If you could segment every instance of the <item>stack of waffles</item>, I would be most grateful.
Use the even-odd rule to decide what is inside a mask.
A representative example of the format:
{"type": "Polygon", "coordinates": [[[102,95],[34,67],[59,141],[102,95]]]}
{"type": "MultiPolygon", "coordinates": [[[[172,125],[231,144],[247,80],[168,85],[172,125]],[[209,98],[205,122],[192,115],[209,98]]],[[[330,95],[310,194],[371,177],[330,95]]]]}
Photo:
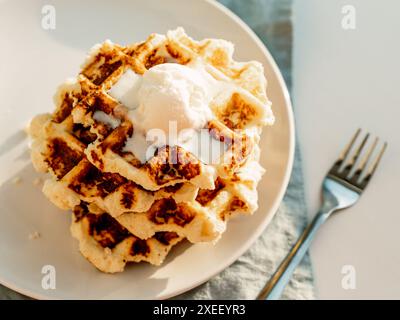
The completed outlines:
{"type": "Polygon", "coordinates": [[[192,243],[217,241],[226,229],[228,219],[237,214],[251,215],[257,208],[257,185],[265,170],[259,165],[259,141],[262,127],[273,123],[274,119],[266,93],[266,82],[261,64],[253,61],[241,63],[232,60],[233,45],[225,40],[209,39],[196,41],[187,36],[181,27],[164,35],[151,34],[146,41],[126,46],[121,46],[108,41],[94,47],[90,52],[77,77],[62,84],[55,95],[55,111],[51,114],[38,115],[30,122],[29,133],[32,139],[31,150],[33,164],[37,171],[49,173],[43,187],[44,194],[59,208],[72,211],[71,233],[78,241],[81,254],[101,271],[111,273],[123,271],[126,263],[145,261],[155,265],[162,263],[173,246],[184,239],[192,243]],[[231,90],[225,90],[213,98],[209,105],[214,117],[204,126],[211,138],[224,145],[225,152],[212,164],[200,160],[195,154],[178,145],[165,145],[156,149],[150,158],[143,161],[124,147],[135,134],[135,125],[122,102],[112,96],[110,92],[124,74],[131,71],[140,76],[155,65],[166,63],[178,63],[189,67],[195,61],[201,61],[206,67],[207,72],[217,81],[229,83],[231,90]]]}

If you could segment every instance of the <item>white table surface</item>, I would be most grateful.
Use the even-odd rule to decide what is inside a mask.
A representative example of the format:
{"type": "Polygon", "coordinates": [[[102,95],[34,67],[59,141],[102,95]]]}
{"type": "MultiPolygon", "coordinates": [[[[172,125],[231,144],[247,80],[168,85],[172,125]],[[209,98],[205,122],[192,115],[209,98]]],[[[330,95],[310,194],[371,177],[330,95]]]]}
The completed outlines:
{"type": "Polygon", "coordinates": [[[311,217],[317,211],[320,201],[320,186],[323,177],[340,150],[359,126],[384,138],[388,143],[388,149],[375,176],[360,202],[354,207],[332,217],[318,235],[311,249],[311,254],[315,276],[317,296],[321,299],[361,299],[366,298],[389,299],[400,298],[400,80],[400,1],[353,0],[349,1],[331,0],[327,1],[313,0],[294,0],[294,81],[293,96],[299,140],[302,150],[307,201],[311,217]],[[341,27],[342,7],[346,4],[352,4],[356,10],[356,30],[345,30],[341,27]],[[356,288],[352,290],[342,289],[343,265],[352,265],[356,272],[356,288]]]}

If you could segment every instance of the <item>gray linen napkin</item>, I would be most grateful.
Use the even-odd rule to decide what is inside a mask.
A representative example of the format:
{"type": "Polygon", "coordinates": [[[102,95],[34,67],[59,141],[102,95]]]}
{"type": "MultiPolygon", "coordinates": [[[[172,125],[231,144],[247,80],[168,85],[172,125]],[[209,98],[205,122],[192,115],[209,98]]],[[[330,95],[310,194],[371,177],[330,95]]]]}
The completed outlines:
{"type": "MultiPolygon", "coordinates": [[[[306,209],[304,201],[304,190],[300,154],[297,148],[295,158],[292,176],[284,199],[275,217],[263,234],[250,249],[231,266],[206,283],[182,295],[175,297],[175,299],[254,299],[263,285],[267,281],[297,238],[306,223],[306,209]]],[[[267,45],[278,64],[289,88],[291,83],[291,50],[292,44],[291,21],[291,0],[220,0],[220,2],[229,8],[242,18],[258,35],[267,45]]],[[[282,299],[314,299],[312,271],[308,255],[298,268],[283,295],[282,299]]],[[[0,285],[0,299],[26,299],[26,297],[0,285]]]]}
{"type": "MultiPolygon", "coordinates": [[[[203,285],[175,298],[178,299],[254,299],[260,290],[272,274],[306,225],[307,217],[304,195],[304,190],[301,161],[299,149],[296,149],[293,171],[287,192],[281,205],[273,220],[253,246],[231,266],[203,285]]],[[[257,34],[267,46],[279,66],[289,88],[291,84],[291,61],[292,45],[291,0],[218,0],[229,8],[245,21],[257,34]]],[[[293,277],[283,294],[282,299],[314,299],[313,281],[312,272],[309,256],[307,255],[295,272],[293,277]]]]}

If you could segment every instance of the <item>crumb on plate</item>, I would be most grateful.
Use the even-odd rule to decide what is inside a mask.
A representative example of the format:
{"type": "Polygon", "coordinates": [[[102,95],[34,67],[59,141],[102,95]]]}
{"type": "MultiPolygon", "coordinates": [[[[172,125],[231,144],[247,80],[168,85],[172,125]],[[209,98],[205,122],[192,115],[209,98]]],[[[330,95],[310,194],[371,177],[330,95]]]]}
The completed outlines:
{"type": "Polygon", "coordinates": [[[39,177],[33,180],[33,184],[36,186],[40,186],[42,183],[43,182],[41,178],[39,177]]]}
{"type": "Polygon", "coordinates": [[[13,177],[12,183],[16,185],[18,185],[22,182],[22,178],[18,176],[14,178],[13,177]]]}
{"type": "Polygon", "coordinates": [[[35,231],[29,234],[29,240],[33,240],[37,239],[41,237],[41,234],[37,231],[35,231]]]}

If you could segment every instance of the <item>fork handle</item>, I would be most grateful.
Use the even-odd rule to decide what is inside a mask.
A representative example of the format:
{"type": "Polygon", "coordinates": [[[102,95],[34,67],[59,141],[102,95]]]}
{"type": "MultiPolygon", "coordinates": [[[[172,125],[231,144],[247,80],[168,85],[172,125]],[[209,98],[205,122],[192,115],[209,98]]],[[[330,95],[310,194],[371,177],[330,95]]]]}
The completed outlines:
{"type": "Polygon", "coordinates": [[[283,291],[290,279],[295,269],[301,261],[309,248],[312,241],[318,229],[328,218],[331,212],[328,212],[321,210],[317,214],[312,221],[303,232],[297,241],[268,282],[261,291],[257,298],[259,300],[275,300],[279,299],[283,291]]]}

